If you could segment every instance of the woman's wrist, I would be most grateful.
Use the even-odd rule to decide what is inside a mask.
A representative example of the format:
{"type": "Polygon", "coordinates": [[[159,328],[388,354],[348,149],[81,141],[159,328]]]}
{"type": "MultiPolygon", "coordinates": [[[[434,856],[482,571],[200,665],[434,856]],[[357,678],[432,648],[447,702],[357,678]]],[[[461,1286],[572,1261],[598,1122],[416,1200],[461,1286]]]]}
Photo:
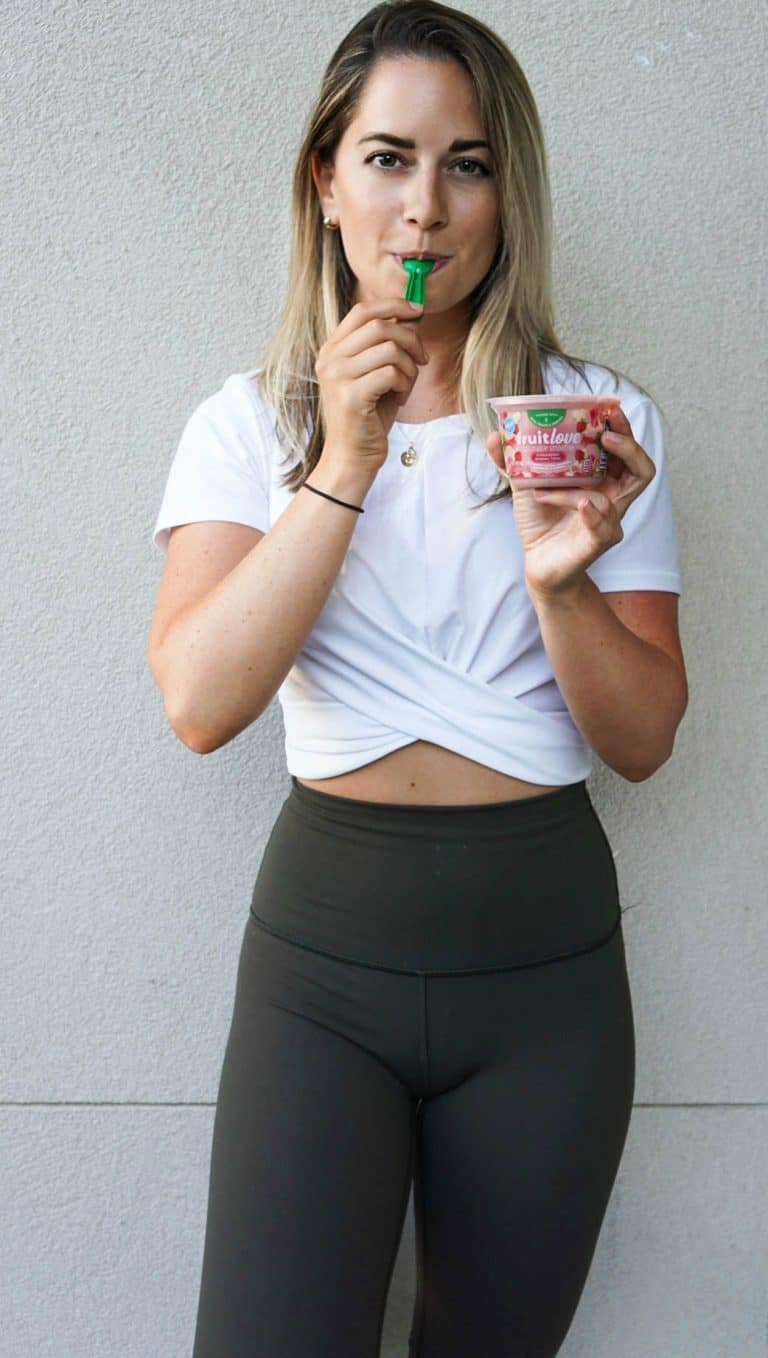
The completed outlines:
{"type": "Polygon", "coordinates": [[[363,506],[364,500],[377,474],[364,464],[361,459],[349,459],[343,460],[324,451],[307,479],[313,487],[341,500],[359,507],[363,506]]]}

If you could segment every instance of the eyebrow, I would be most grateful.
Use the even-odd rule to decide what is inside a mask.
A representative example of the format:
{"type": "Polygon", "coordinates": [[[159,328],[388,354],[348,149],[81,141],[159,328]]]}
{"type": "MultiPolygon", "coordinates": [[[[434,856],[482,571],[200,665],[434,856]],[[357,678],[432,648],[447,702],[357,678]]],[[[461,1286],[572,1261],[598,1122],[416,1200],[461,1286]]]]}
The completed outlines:
{"type": "MultiPolygon", "coordinates": [[[[378,140],[392,145],[402,149],[415,149],[415,141],[398,137],[392,134],[376,132],[363,137],[357,144],[359,145],[369,141],[378,140]]],[[[486,141],[477,139],[469,140],[455,139],[448,148],[449,153],[468,150],[478,147],[484,147],[491,151],[490,144],[486,141]]]]}

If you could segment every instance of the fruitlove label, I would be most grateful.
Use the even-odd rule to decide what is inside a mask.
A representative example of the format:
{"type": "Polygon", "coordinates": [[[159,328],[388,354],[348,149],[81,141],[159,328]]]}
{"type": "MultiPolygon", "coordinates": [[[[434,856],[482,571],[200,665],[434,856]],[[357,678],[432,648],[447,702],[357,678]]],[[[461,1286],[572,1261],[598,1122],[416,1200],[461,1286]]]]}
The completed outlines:
{"type": "Polygon", "coordinates": [[[600,436],[610,407],[597,402],[589,405],[582,400],[571,398],[567,404],[546,406],[528,405],[523,401],[500,405],[498,412],[503,441],[505,463],[508,475],[516,479],[530,478],[556,485],[567,479],[579,478],[579,484],[587,484],[604,476],[607,465],[607,455],[602,447],[600,436]]]}

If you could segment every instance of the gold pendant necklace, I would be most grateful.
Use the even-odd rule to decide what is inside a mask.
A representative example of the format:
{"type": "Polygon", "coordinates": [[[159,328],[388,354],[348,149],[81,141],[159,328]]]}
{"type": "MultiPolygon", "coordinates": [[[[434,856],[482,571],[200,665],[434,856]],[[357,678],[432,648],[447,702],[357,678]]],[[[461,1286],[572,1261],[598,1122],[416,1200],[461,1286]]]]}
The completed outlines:
{"type": "MultiPolygon", "coordinates": [[[[400,460],[402,465],[409,467],[416,463],[420,455],[413,442],[409,440],[407,448],[400,454],[400,460]]],[[[466,447],[468,452],[472,436],[471,428],[466,437],[466,447]]],[[[396,421],[394,427],[396,427],[403,438],[406,436],[401,433],[398,423],[396,421]]]]}
{"type": "MultiPolygon", "coordinates": [[[[407,467],[411,466],[418,461],[419,453],[412,441],[408,438],[408,445],[405,450],[401,452],[400,457],[401,464],[407,467]]],[[[407,437],[400,425],[396,420],[393,427],[396,432],[398,437],[405,440],[407,437]]]]}

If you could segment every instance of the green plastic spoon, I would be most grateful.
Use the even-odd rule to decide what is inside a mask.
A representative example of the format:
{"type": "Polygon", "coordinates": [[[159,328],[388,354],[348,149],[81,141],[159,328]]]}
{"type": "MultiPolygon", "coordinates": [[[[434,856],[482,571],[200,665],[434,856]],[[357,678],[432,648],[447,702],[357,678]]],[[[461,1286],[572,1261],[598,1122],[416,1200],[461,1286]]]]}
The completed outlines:
{"type": "Polygon", "coordinates": [[[421,260],[413,258],[407,258],[403,260],[403,265],[409,275],[405,296],[405,300],[419,304],[426,305],[426,277],[435,266],[436,261],[429,259],[421,260]]]}

